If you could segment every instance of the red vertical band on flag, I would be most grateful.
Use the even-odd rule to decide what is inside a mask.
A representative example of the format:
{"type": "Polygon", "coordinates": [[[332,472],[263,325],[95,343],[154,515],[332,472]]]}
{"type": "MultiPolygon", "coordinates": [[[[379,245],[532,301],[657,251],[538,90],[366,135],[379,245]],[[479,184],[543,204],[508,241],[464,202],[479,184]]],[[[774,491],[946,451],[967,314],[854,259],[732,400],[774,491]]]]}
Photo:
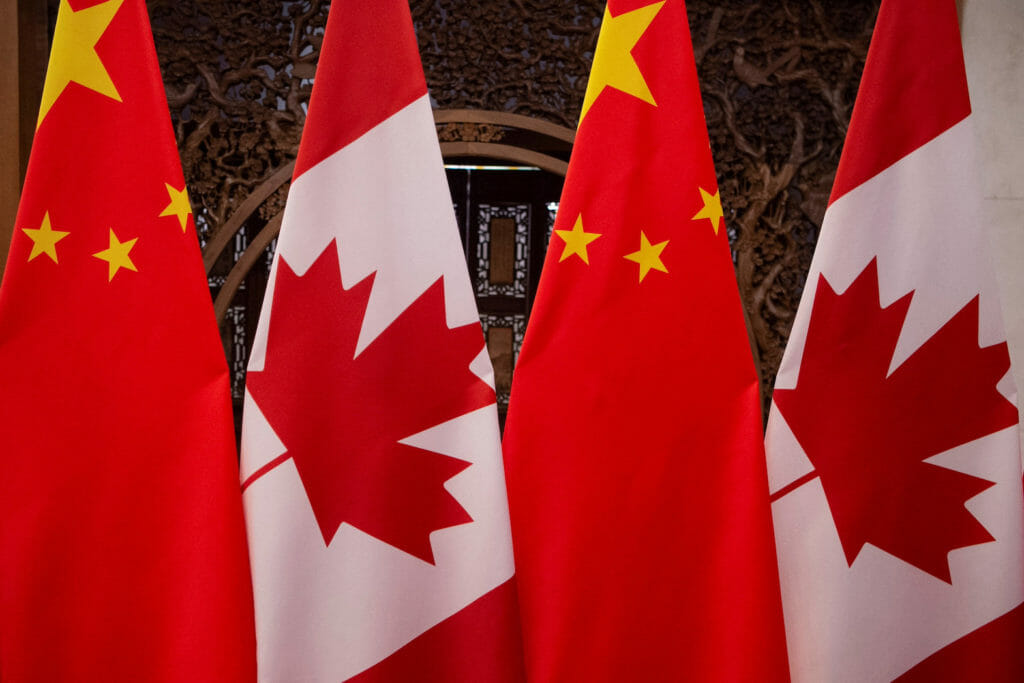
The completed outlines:
{"type": "Polygon", "coordinates": [[[421,683],[446,683],[454,681],[485,681],[489,683],[516,683],[525,679],[518,619],[515,580],[509,580],[427,631],[373,667],[349,679],[347,683],[386,683],[398,681],[417,681],[421,683]]]}
{"type": "Polygon", "coordinates": [[[58,13],[41,107],[0,297],[0,678],[4,681],[254,681],[256,674],[252,595],[244,531],[227,367],[217,328],[144,1],[62,2],[58,13]]]}
{"type": "Polygon", "coordinates": [[[527,669],[530,681],[785,680],[787,670],[783,622],[763,452],[758,386],[725,229],[684,3],[680,0],[624,0],[610,2],[603,18],[576,139],[537,294],[514,376],[504,442],[527,669]]]}
{"type": "Polygon", "coordinates": [[[1024,605],[1019,605],[1008,613],[945,647],[924,660],[908,672],[896,679],[898,683],[924,683],[943,680],[982,681],[989,683],[1007,683],[1024,681],[1024,650],[1021,646],[1020,636],[1024,631],[1024,605]]]}
{"type": "Polygon", "coordinates": [[[831,203],[965,118],[971,112],[955,3],[949,2],[936,3],[932,0],[884,0],[880,14],[886,18],[876,26],[860,86],[830,199],[831,203]]]}
{"type": "Polygon", "coordinates": [[[296,163],[295,178],[427,92],[414,31],[406,2],[399,0],[375,0],[371,11],[360,2],[339,2],[337,10],[330,12],[321,53],[315,76],[317,87],[313,93],[296,163]]]}
{"type": "Polygon", "coordinates": [[[252,560],[260,677],[277,681],[522,681],[521,638],[511,581],[514,571],[495,399],[485,344],[448,187],[407,1],[336,1],[332,4],[296,172],[300,177],[292,184],[250,362],[241,460],[247,486],[244,493],[252,560]]]}

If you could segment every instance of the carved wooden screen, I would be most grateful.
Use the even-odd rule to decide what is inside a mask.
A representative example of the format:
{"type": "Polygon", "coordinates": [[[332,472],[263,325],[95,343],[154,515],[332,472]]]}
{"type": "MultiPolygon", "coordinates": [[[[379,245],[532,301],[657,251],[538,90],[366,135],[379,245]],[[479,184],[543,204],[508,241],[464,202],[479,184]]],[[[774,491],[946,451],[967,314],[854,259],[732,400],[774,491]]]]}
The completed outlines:
{"type": "MultiPolygon", "coordinates": [[[[876,0],[777,0],[757,4],[742,0],[691,0],[687,3],[712,146],[741,290],[757,346],[766,402],[802,289],[840,151],[878,4],[876,0]]],[[[288,184],[267,182],[285,172],[297,148],[329,3],[317,1],[152,0],[150,5],[157,45],[200,234],[208,242],[249,201],[239,235],[210,273],[216,291],[234,259],[247,251],[254,266],[233,299],[226,304],[225,342],[236,373],[236,397],[240,397],[245,352],[258,312],[268,259],[249,244],[265,224],[279,218],[288,184]],[[254,202],[251,195],[261,189],[266,197],[254,202]]],[[[412,0],[411,5],[433,104],[440,109],[476,109],[518,114],[572,129],[577,119],[604,2],[555,2],[551,0],[412,0]]],[[[441,133],[458,142],[460,133],[441,122],[441,133]]]]}
{"type": "Polygon", "coordinates": [[[513,368],[523,340],[529,313],[539,280],[541,266],[553,226],[563,177],[536,168],[522,167],[502,169],[489,164],[474,168],[449,168],[448,176],[463,234],[467,260],[487,345],[494,367],[499,416],[503,424],[508,404],[513,368]]]}

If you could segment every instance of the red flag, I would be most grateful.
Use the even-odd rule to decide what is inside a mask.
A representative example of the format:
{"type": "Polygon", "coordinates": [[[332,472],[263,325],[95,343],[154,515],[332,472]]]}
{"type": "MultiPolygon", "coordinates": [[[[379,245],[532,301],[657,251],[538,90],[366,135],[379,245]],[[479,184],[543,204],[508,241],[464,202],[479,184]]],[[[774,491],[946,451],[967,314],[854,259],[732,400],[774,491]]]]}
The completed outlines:
{"type": "Polygon", "coordinates": [[[762,447],[758,384],[741,309],[709,146],[684,4],[681,0],[650,3],[636,0],[609,3],[603,22],[555,228],[514,379],[504,439],[528,673],[535,681],[776,680],[786,677],[785,647],[762,447]]]}
{"type": "Polygon", "coordinates": [[[1024,513],[1014,388],[975,175],[969,97],[954,0],[883,0],[837,175],[805,290],[778,377],[766,438],[791,671],[796,680],[1024,680],[1024,533],[1024,513]]]}
{"type": "Polygon", "coordinates": [[[511,545],[493,380],[445,177],[408,4],[402,0],[369,3],[338,0],[331,7],[302,143],[248,372],[242,451],[243,484],[255,590],[260,673],[268,680],[369,681],[517,681],[523,675],[511,545]]]}
{"type": "Polygon", "coordinates": [[[0,296],[0,675],[10,681],[228,681],[253,679],[255,663],[252,604],[225,362],[215,323],[145,7],[141,0],[69,3],[61,1],[36,134],[0,296]]]}

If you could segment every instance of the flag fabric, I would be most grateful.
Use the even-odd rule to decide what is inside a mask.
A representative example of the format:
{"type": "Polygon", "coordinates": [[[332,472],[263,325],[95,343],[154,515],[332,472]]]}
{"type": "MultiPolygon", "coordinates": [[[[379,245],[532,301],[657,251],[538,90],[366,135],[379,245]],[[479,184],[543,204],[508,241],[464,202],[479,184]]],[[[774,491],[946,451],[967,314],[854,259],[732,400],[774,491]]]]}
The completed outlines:
{"type": "Polygon", "coordinates": [[[91,4],[61,0],[35,137],[0,295],[0,679],[10,681],[244,681],[255,677],[253,610],[226,365],[216,325],[145,6],[143,0],[110,0],[91,4]]]}
{"type": "Polygon", "coordinates": [[[954,0],[883,0],[824,224],[776,384],[766,441],[791,672],[796,681],[1024,680],[1024,548],[1021,462],[1018,442],[1016,398],[976,179],[970,104],[954,0]]]}
{"type": "Polygon", "coordinates": [[[758,381],[746,332],[710,150],[684,2],[611,1],[605,11],[568,172],[537,295],[514,376],[504,442],[528,676],[533,681],[781,680],[786,678],[785,643],[763,454],[758,381]]]}
{"type": "Polygon", "coordinates": [[[248,371],[242,438],[242,481],[255,593],[259,676],[265,681],[521,681],[522,662],[511,543],[493,380],[446,180],[408,4],[402,0],[367,3],[338,0],[331,7],[308,114],[248,371]]]}

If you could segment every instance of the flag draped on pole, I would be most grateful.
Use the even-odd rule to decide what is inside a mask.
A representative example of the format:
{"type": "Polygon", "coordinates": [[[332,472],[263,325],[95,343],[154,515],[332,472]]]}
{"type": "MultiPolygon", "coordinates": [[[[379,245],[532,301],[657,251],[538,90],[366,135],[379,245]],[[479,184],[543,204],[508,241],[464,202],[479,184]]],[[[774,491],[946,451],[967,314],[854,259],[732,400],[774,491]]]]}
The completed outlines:
{"type": "Polygon", "coordinates": [[[824,224],[777,382],[767,434],[767,450],[791,670],[797,681],[970,680],[1024,680],[1024,582],[1021,467],[1014,388],[974,171],[970,105],[954,0],[883,0],[824,224]]]}
{"type": "Polygon", "coordinates": [[[270,681],[520,681],[522,664],[510,534],[493,381],[445,176],[408,4],[402,0],[369,3],[337,0],[332,5],[279,242],[249,366],[242,447],[243,491],[254,581],[260,679],[270,681]]]}
{"type": "Polygon", "coordinates": [[[514,379],[504,441],[528,675],[534,681],[780,680],[786,677],[785,643],[763,454],[758,384],[744,323],[709,145],[684,2],[611,1],[605,12],[553,235],[514,379]]]}
{"type": "Polygon", "coordinates": [[[61,0],[37,128],[0,297],[0,677],[5,681],[241,681],[255,677],[253,612],[226,366],[215,322],[145,6],[142,0],[71,3],[61,0]]]}

